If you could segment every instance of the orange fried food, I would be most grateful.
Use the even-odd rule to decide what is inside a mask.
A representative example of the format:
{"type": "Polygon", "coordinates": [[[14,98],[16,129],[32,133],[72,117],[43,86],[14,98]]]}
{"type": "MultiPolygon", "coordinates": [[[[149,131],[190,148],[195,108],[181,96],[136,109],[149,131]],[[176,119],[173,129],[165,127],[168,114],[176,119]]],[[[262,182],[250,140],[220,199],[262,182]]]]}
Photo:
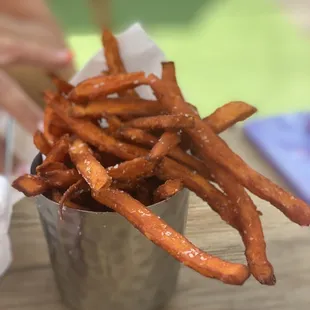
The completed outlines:
{"type": "Polygon", "coordinates": [[[109,29],[104,29],[102,35],[102,41],[104,48],[104,52],[107,63],[109,69],[109,73],[112,75],[123,73],[126,73],[126,70],[120,55],[117,40],[113,34],[109,29]]]}
{"type": "MultiPolygon", "coordinates": [[[[247,165],[238,155],[234,153],[222,139],[216,135],[210,127],[197,116],[195,116],[195,128],[186,128],[186,131],[191,137],[196,147],[200,150],[200,154],[206,163],[210,159],[223,167],[236,178],[237,181],[257,196],[268,201],[276,207],[290,219],[299,225],[310,226],[310,208],[305,202],[295,197],[247,165]]],[[[152,88],[163,105],[172,113],[179,113],[188,114],[193,116],[192,110],[184,100],[178,96],[171,96],[163,81],[159,80],[156,76],[152,75],[149,78],[149,82],[152,88]]]]}
{"type": "Polygon", "coordinates": [[[66,205],[70,207],[71,201],[71,200],[75,198],[83,193],[88,192],[90,189],[89,185],[87,183],[84,179],[80,179],[75,183],[70,186],[60,198],[57,202],[59,203],[60,207],[63,207],[63,205],[66,205]],[[68,204],[69,202],[69,206],[68,204]]]}
{"type": "Polygon", "coordinates": [[[232,126],[238,122],[242,121],[253,115],[253,114],[257,112],[256,108],[244,102],[240,101],[234,101],[228,103],[217,109],[211,114],[207,117],[202,120],[210,126],[215,133],[220,133],[232,126]]]}
{"type": "Polygon", "coordinates": [[[60,162],[49,162],[39,168],[37,172],[37,173],[42,176],[44,176],[46,172],[58,170],[66,170],[68,169],[66,165],[64,163],[60,162]]]}
{"type": "Polygon", "coordinates": [[[206,201],[213,210],[220,215],[223,220],[234,228],[238,229],[238,220],[236,216],[235,207],[224,194],[199,174],[180,164],[168,158],[164,158],[157,166],[155,170],[155,173],[158,178],[165,181],[168,180],[178,179],[181,180],[185,187],[193,192],[202,199],[206,201]]]}
{"type": "Polygon", "coordinates": [[[174,132],[165,132],[154,146],[147,157],[151,160],[157,160],[165,156],[180,143],[181,139],[180,140],[180,135],[174,132]]]}
{"type": "Polygon", "coordinates": [[[46,155],[50,152],[51,148],[51,146],[46,139],[44,135],[41,131],[37,130],[34,135],[33,138],[33,140],[34,144],[39,151],[43,154],[46,155]]]}
{"type": "Polygon", "coordinates": [[[77,170],[73,168],[73,169],[62,170],[58,170],[48,171],[44,173],[44,179],[45,177],[47,183],[53,188],[62,188],[66,189],[67,188],[81,179],[81,177],[77,171],[77,170]]]}
{"type": "Polygon", "coordinates": [[[171,197],[183,189],[183,185],[181,180],[177,179],[173,179],[175,180],[168,180],[163,184],[158,187],[154,193],[154,202],[156,203],[167,199],[171,197]]]}
{"type": "Polygon", "coordinates": [[[44,166],[51,163],[52,162],[63,162],[68,152],[70,140],[69,135],[65,135],[60,139],[58,140],[51,150],[47,155],[46,158],[43,163],[36,168],[38,173],[42,169],[44,169],[44,166]]]}
{"type": "Polygon", "coordinates": [[[274,285],[276,281],[272,265],[267,258],[265,241],[261,222],[255,205],[250,197],[243,187],[231,175],[227,174],[224,169],[214,164],[211,167],[216,179],[218,183],[223,189],[235,206],[236,215],[238,219],[238,229],[245,245],[246,250],[245,253],[251,273],[261,284],[274,285]]]}
{"type": "Polygon", "coordinates": [[[172,129],[193,128],[194,126],[194,118],[190,116],[186,115],[159,115],[161,116],[145,117],[137,118],[133,120],[126,123],[126,127],[131,127],[150,130],[151,129],[172,129]]]}
{"type": "Polygon", "coordinates": [[[127,181],[125,180],[131,181],[152,176],[153,174],[154,176],[154,170],[156,163],[150,161],[143,157],[139,157],[132,160],[123,162],[107,169],[108,175],[114,179],[116,179],[119,181],[127,181]]]}
{"type": "MultiPolygon", "coordinates": [[[[199,171],[199,173],[208,179],[212,179],[210,172],[203,162],[195,157],[185,152],[179,147],[175,147],[169,151],[168,156],[176,160],[181,163],[186,165],[196,171],[199,171]]],[[[135,128],[131,128],[123,127],[118,130],[117,135],[127,140],[132,141],[145,146],[150,147],[154,146],[158,141],[159,139],[143,130],[135,128]]]]}
{"type": "Polygon", "coordinates": [[[149,147],[153,147],[157,142],[158,138],[141,129],[135,128],[125,127],[121,127],[117,132],[117,136],[126,140],[149,147]]]}
{"type": "Polygon", "coordinates": [[[55,86],[57,90],[60,94],[68,94],[73,90],[74,86],[67,82],[62,79],[54,73],[50,73],[49,76],[50,77],[52,82],[55,86]]]}
{"type": "Polygon", "coordinates": [[[156,115],[162,112],[159,102],[151,100],[146,100],[138,98],[106,98],[104,99],[95,101],[91,101],[85,106],[76,105],[71,108],[71,115],[74,117],[84,117],[93,118],[97,119],[106,115],[113,115],[120,116],[124,115],[129,116],[147,116],[156,115]]]}
{"type": "MultiPolygon", "coordinates": [[[[114,75],[127,72],[123,63],[120,53],[117,40],[115,36],[113,34],[109,29],[104,29],[102,35],[102,41],[104,48],[105,59],[106,59],[108,67],[109,74],[114,75]]],[[[128,91],[122,92],[119,93],[120,96],[128,95],[131,97],[139,97],[137,93],[133,89],[129,89],[128,91]]]]}
{"type": "Polygon", "coordinates": [[[26,197],[30,197],[38,195],[45,192],[45,191],[49,189],[49,185],[44,178],[40,177],[41,176],[30,175],[26,174],[26,175],[21,176],[15,180],[12,184],[13,188],[23,193],[26,197]]]}
{"type": "MultiPolygon", "coordinates": [[[[63,204],[61,204],[61,200],[63,196],[58,190],[53,190],[51,196],[53,201],[57,203],[62,207],[63,207],[63,204]]],[[[84,207],[67,199],[65,202],[65,206],[74,209],[81,210],[85,209],[84,207]]]]}
{"type": "Polygon", "coordinates": [[[206,277],[217,279],[227,284],[242,285],[249,276],[249,272],[246,266],[239,264],[227,262],[200,250],[183,236],[171,228],[162,220],[158,216],[154,214],[142,204],[124,192],[114,189],[105,189],[92,193],[94,199],[109,207],[123,216],[144,235],[155,244],[159,246],[185,265],[195,270],[206,277]]]}
{"type": "Polygon", "coordinates": [[[75,139],[71,144],[69,149],[69,153],[72,161],[75,165],[80,174],[81,174],[87,183],[88,183],[92,190],[99,190],[102,188],[110,186],[111,182],[111,179],[107,173],[105,169],[96,159],[93,155],[93,153],[87,145],[80,139],[75,139]]]}
{"type": "Polygon", "coordinates": [[[86,100],[92,100],[104,96],[111,94],[120,92],[138,87],[138,86],[146,84],[146,80],[144,72],[137,72],[133,73],[128,73],[116,75],[106,76],[101,75],[96,77],[90,78],[84,81],[79,84],[71,91],[69,95],[69,99],[75,102],[83,102],[86,100]]]}
{"type": "Polygon", "coordinates": [[[115,155],[120,158],[128,160],[138,157],[146,156],[148,152],[145,150],[136,146],[121,142],[110,136],[105,133],[103,129],[100,128],[90,121],[82,119],[75,119],[69,116],[70,107],[70,103],[66,99],[62,97],[60,98],[51,96],[50,98],[49,104],[57,114],[66,123],[70,130],[78,136],[84,141],[88,143],[93,146],[97,147],[100,151],[114,154],[115,155]]]}

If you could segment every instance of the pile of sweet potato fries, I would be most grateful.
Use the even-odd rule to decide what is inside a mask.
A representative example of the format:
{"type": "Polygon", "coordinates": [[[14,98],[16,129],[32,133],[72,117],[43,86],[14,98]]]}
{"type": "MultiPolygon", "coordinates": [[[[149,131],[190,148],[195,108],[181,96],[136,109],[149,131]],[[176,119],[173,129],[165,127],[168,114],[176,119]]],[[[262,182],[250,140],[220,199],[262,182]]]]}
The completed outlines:
{"type": "Polygon", "coordinates": [[[272,285],[276,282],[272,265],[267,259],[266,248],[260,215],[247,190],[267,201],[284,213],[293,222],[305,226],[310,225],[310,209],[307,204],[279,187],[250,167],[217,135],[237,122],[244,120],[256,112],[255,108],[243,102],[231,102],[221,107],[203,120],[194,106],[186,102],[177,83],[174,62],[162,63],[162,78],[153,75],[145,76],[144,72],[127,73],[119,52],[117,40],[109,30],[105,30],[102,36],[108,71],[79,83],[76,87],[51,74],[57,92],[45,91],[46,106],[43,132],[37,131],[34,137],[34,142],[39,151],[46,156],[42,164],[36,168],[37,175],[24,175],[15,180],[12,186],[28,196],[45,195],[62,206],[93,211],[114,211],[125,217],[128,221],[150,240],[165,250],[176,259],[205,276],[217,279],[229,284],[242,285],[251,273],[261,284],[272,285]],[[201,250],[151,212],[146,206],[167,199],[181,190],[184,186],[197,194],[227,223],[238,231],[244,243],[248,266],[225,261],[201,250]],[[156,100],[147,100],[140,98],[135,88],[141,85],[148,85],[154,92],[156,100]],[[102,119],[106,120],[108,126],[102,127],[102,119]]]}

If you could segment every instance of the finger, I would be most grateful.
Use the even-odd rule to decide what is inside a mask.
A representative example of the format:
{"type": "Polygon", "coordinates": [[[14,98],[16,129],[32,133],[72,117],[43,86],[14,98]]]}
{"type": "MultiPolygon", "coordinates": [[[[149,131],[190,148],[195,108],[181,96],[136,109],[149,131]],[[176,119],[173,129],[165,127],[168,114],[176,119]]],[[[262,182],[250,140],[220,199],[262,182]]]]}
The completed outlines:
{"type": "Polygon", "coordinates": [[[38,124],[43,118],[43,113],[41,109],[35,103],[31,98],[26,95],[18,84],[6,73],[2,70],[0,70],[0,91],[1,95],[0,100],[0,107],[7,111],[12,117],[16,119],[19,124],[26,130],[30,133],[34,133],[37,128],[38,124]]]}
{"type": "Polygon", "coordinates": [[[0,38],[0,66],[3,66],[15,64],[29,64],[43,67],[48,68],[52,68],[64,66],[70,63],[73,57],[72,52],[66,48],[59,49],[48,47],[35,42],[28,42],[15,38],[4,37],[0,38]]]}

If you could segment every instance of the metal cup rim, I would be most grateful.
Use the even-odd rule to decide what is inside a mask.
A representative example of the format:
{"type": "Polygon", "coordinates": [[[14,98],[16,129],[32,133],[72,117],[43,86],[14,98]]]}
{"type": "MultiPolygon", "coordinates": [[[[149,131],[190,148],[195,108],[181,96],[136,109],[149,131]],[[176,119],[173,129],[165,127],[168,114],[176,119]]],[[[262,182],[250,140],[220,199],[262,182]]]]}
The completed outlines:
{"type": "MultiPolygon", "coordinates": [[[[102,212],[87,210],[69,208],[64,205],[64,210],[67,211],[79,213],[90,214],[104,216],[116,216],[119,214],[115,212],[102,212]]],[[[184,188],[183,189],[172,196],[162,201],[156,203],[146,207],[152,209],[159,207],[165,203],[168,203],[169,201],[174,199],[180,195],[182,195],[187,192],[188,192],[188,189],[184,188]]],[[[36,167],[40,164],[42,163],[42,154],[39,152],[34,158],[31,164],[30,171],[31,174],[36,174],[36,167]]],[[[59,204],[43,195],[44,194],[41,194],[36,197],[42,199],[43,199],[55,205],[56,208],[59,208],[59,204]]]]}

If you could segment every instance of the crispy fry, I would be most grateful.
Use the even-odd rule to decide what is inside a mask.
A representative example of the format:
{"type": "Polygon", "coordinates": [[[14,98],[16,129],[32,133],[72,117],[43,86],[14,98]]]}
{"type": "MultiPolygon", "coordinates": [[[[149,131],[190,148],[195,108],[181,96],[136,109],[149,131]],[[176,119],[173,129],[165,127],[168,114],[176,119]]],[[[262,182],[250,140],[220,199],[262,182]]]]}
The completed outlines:
{"type": "Polygon", "coordinates": [[[89,79],[84,81],[79,84],[70,92],[69,96],[69,100],[76,102],[82,102],[86,100],[92,100],[97,98],[103,96],[124,91],[130,89],[146,84],[146,80],[145,76],[143,72],[137,72],[131,73],[107,76],[100,75],[89,79]]]}
{"type": "Polygon", "coordinates": [[[96,159],[93,155],[93,153],[89,147],[85,143],[79,139],[75,139],[71,144],[69,151],[70,156],[72,161],[75,165],[80,174],[84,177],[85,181],[88,183],[92,190],[99,190],[105,187],[109,187],[111,183],[111,179],[108,175],[105,169],[96,159]]]}
{"type": "Polygon", "coordinates": [[[183,189],[183,185],[181,180],[177,179],[173,179],[175,180],[168,180],[163,184],[158,187],[154,193],[154,202],[156,203],[167,199],[171,197],[183,189]]]}
{"type": "Polygon", "coordinates": [[[172,179],[178,179],[182,181],[185,187],[194,192],[198,196],[207,202],[212,209],[220,215],[223,220],[234,228],[238,229],[238,219],[236,218],[236,214],[235,207],[223,193],[216,188],[204,178],[199,174],[187,168],[168,158],[164,158],[156,167],[155,172],[156,176],[160,179],[165,181],[172,179]]]}
{"type": "MultiPolygon", "coordinates": [[[[241,186],[231,186],[231,181],[226,174],[222,174],[221,179],[221,184],[228,192],[230,199],[233,199],[233,204],[221,193],[214,187],[199,175],[192,172],[188,169],[184,167],[181,169],[172,161],[164,159],[156,169],[156,173],[159,178],[166,179],[175,177],[181,179],[186,187],[193,191],[200,197],[209,203],[210,207],[221,216],[222,219],[238,230],[246,247],[246,256],[252,273],[262,284],[275,285],[275,279],[272,266],[267,259],[265,251],[266,246],[259,217],[255,206],[249,197],[241,186]]],[[[214,169],[215,173],[219,171],[214,169]]]]}
{"type": "Polygon", "coordinates": [[[86,106],[82,106],[76,105],[71,108],[71,116],[80,118],[82,117],[95,118],[97,119],[106,115],[127,116],[147,116],[156,115],[162,112],[162,109],[159,102],[151,100],[146,100],[137,98],[133,99],[121,98],[105,98],[105,99],[94,101],[89,102],[86,106]]]}
{"type": "Polygon", "coordinates": [[[138,186],[139,180],[130,180],[122,181],[115,179],[113,179],[111,187],[117,188],[118,189],[123,190],[127,192],[134,192],[138,186]]]}
{"type": "Polygon", "coordinates": [[[105,115],[105,117],[104,117],[108,124],[108,131],[110,134],[114,134],[122,125],[122,122],[117,116],[113,115],[105,115]]]}
{"type": "Polygon", "coordinates": [[[58,170],[48,171],[44,173],[44,177],[50,186],[50,187],[55,188],[67,188],[81,179],[81,177],[77,171],[76,169],[68,169],[66,170],[58,170]]]}
{"type": "Polygon", "coordinates": [[[36,168],[38,174],[43,168],[44,170],[44,166],[52,162],[62,162],[66,159],[65,158],[68,153],[69,145],[70,140],[69,135],[64,135],[60,140],[59,139],[46,157],[46,158],[43,163],[36,168]]]}
{"type": "MultiPolygon", "coordinates": [[[[232,152],[225,142],[213,132],[211,128],[197,116],[195,116],[195,128],[186,128],[186,132],[190,135],[198,149],[205,162],[211,159],[215,162],[223,167],[237,179],[242,185],[261,198],[267,200],[281,211],[290,219],[299,225],[310,226],[310,208],[306,203],[287,192],[248,166],[239,156],[232,152]]],[[[164,106],[172,112],[193,115],[192,110],[182,98],[177,96],[171,96],[163,81],[162,83],[156,76],[150,74],[149,81],[151,86],[164,106]]]]}
{"type": "Polygon", "coordinates": [[[53,145],[57,139],[50,130],[50,128],[55,118],[55,114],[52,109],[48,106],[46,106],[44,113],[44,135],[46,139],[50,145],[53,145]]]}
{"type": "Polygon", "coordinates": [[[154,170],[156,163],[150,161],[143,157],[139,157],[132,160],[123,162],[107,169],[109,176],[120,181],[131,180],[135,180],[148,177],[154,175],[154,170]]]}
{"type": "Polygon", "coordinates": [[[52,83],[53,83],[60,94],[68,94],[73,90],[74,86],[67,82],[62,79],[55,74],[53,73],[49,73],[49,77],[51,78],[52,83]]]}
{"type": "Polygon", "coordinates": [[[126,127],[131,127],[150,130],[151,129],[172,129],[193,128],[194,126],[194,118],[186,115],[159,115],[161,116],[145,117],[137,118],[133,120],[126,123],[126,127]]]}
{"type": "MultiPolygon", "coordinates": [[[[196,171],[199,171],[200,174],[208,179],[212,179],[210,172],[201,160],[198,159],[185,152],[179,147],[175,147],[169,152],[168,156],[178,161],[179,162],[184,164],[196,171]]],[[[118,130],[117,134],[127,140],[136,142],[145,146],[154,146],[158,142],[158,138],[150,134],[145,131],[140,129],[123,127],[118,130]]]]}
{"type": "Polygon", "coordinates": [[[50,152],[51,148],[51,146],[47,141],[45,137],[41,131],[37,130],[34,135],[33,137],[33,141],[36,147],[42,154],[46,155],[50,152]]]}
{"type": "MultiPolygon", "coordinates": [[[[61,200],[63,196],[62,195],[59,191],[55,190],[53,190],[52,195],[52,200],[60,205],[61,211],[63,206],[62,204],[61,206],[61,200]]],[[[69,200],[66,200],[65,203],[65,207],[68,207],[74,209],[80,210],[84,210],[85,208],[82,206],[69,200]]]]}
{"type": "Polygon", "coordinates": [[[85,192],[88,192],[90,189],[89,185],[87,183],[84,179],[80,179],[75,183],[70,186],[65,192],[59,200],[58,202],[59,202],[60,207],[63,207],[64,204],[70,203],[70,201],[80,195],[85,192]]]}
{"type": "Polygon", "coordinates": [[[159,140],[154,146],[147,157],[151,160],[157,160],[167,155],[173,148],[180,143],[180,135],[174,132],[165,132],[160,138],[159,140]]]}
{"type": "MultiPolygon", "coordinates": [[[[117,40],[111,31],[107,29],[104,29],[102,35],[102,42],[104,46],[104,52],[107,63],[109,70],[109,74],[115,75],[116,74],[125,73],[127,72],[121,58],[117,40]]],[[[130,89],[122,93],[120,91],[119,96],[128,95],[132,97],[139,97],[135,91],[135,90],[130,89]]]]}
{"type": "Polygon", "coordinates": [[[26,196],[29,197],[36,196],[43,193],[47,190],[49,189],[49,185],[47,183],[45,179],[39,176],[26,174],[26,175],[21,176],[15,180],[12,184],[13,188],[21,192],[26,196]]]}
{"type": "Polygon", "coordinates": [[[72,132],[73,132],[83,140],[88,143],[98,148],[100,151],[114,154],[115,155],[120,158],[128,160],[138,157],[141,157],[147,155],[147,151],[139,147],[121,142],[106,134],[102,129],[98,127],[90,121],[82,119],[77,120],[69,116],[70,103],[64,98],[50,97],[49,104],[54,110],[63,120],[68,126],[72,132]]]}
{"type": "Polygon", "coordinates": [[[104,29],[102,35],[102,42],[105,49],[104,50],[105,57],[107,62],[110,74],[115,75],[115,74],[126,73],[126,70],[121,58],[119,51],[118,44],[117,40],[113,34],[109,29],[104,29]]]}
{"type": "MultiPolygon", "coordinates": [[[[162,80],[169,83],[169,89],[173,91],[175,95],[180,96],[184,99],[180,88],[179,88],[177,80],[175,67],[174,62],[170,62],[172,61],[168,62],[162,62],[162,80]]],[[[197,108],[193,105],[189,104],[196,115],[198,112],[197,108]]]]}
{"type": "Polygon", "coordinates": [[[227,262],[204,252],[195,246],[182,235],[177,232],[170,227],[162,220],[139,202],[127,194],[118,190],[112,189],[105,189],[98,192],[91,193],[95,199],[114,210],[124,217],[145,236],[154,243],[162,248],[175,258],[187,266],[195,270],[204,276],[217,279],[228,284],[241,285],[250,276],[247,267],[243,265],[227,262]]]}
{"type": "Polygon", "coordinates": [[[126,140],[134,142],[148,147],[152,147],[157,143],[158,139],[158,138],[154,136],[143,130],[136,128],[125,127],[121,127],[117,132],[117,136],[126,140]]]}
{"type": "Polygon", "coordinates": [[[239,232],[245,245],[246,251],[245,253],[251,273],[261,284],[271,285],[275,285],[276,281],[272,266],[267,258],[266,251],[266,245],[260,219],[255,205],[250,197],[241,185],[222,168],[209,162],[209,166],[211,164],[212,171],[215,175],[215,178],[219,184],[232,201],[237,207],[235,209],[237,214],[236,215],[239,220],[239,232]]]}
{"type": "Polygon", "coordinates": [[[215,133],[220,133],[238,122],[242,121],[246,119],[258,111],[256,108],[244,102],[238,101],[233,101],[235,102],[230,102],[224,105],[216,110],[210,115],[202,120],[209,125],[215,133]]]}
{"type": "Polygon", "coordinates": [[[68,169],[66,165],[64,163],[58,162],[50,162],[40,167],[42,168],[38,169],[37,168],[37,173],[42,176],[44,176],[46,172],[57,170],[66,170],[68,169]]]}

